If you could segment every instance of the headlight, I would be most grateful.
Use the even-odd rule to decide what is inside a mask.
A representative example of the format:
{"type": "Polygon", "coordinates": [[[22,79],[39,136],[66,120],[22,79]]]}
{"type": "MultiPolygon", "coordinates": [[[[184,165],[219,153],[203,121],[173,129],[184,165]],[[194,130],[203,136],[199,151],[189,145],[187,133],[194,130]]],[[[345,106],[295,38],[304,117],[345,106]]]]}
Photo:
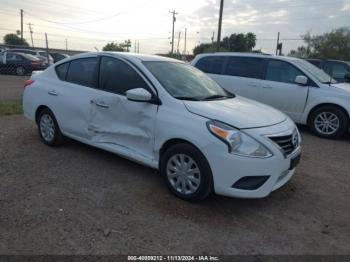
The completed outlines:
{"type": "Polygon", "coordinates": [[[231,153],[243,156],[262,158],[267,158],[272,156],[272,153],[263,145],[259,142],[253,138],[237,129],[230,126],[222,123],[218,121],[208,121],[207,126],[210,132],[228,145],[229,151],[231,153]]]}

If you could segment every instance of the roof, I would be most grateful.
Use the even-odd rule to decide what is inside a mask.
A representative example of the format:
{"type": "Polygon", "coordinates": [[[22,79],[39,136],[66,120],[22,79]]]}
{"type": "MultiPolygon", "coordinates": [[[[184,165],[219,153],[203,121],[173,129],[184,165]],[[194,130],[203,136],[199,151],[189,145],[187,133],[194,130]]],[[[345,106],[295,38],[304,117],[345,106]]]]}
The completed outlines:
{"type": "Polygon", "coordinates": [[[212,56],[242,56],[247,57],[260,58],[277,59],[290,61],[293,60],[301,60],[298,58],[286,56],[267,55],[265,54],[256,53],[238,52],[216,52],[214,53],[205,53],[197,55],[197,57],[212,56]]]}
{"type": "Polygon", "coordinates": [[[178,62],[182,62],[182,61],[166,57],[155,55],[151,55],[135,53],[125,52],[88,52],[81,54],[75,55],[71,57],[72,59],[76,58],[80,58],[87,57],[95,55],[104,55],[102,54],[111,55],[117,57],[126,58],[142,61],[159,61],[178,62]]]}

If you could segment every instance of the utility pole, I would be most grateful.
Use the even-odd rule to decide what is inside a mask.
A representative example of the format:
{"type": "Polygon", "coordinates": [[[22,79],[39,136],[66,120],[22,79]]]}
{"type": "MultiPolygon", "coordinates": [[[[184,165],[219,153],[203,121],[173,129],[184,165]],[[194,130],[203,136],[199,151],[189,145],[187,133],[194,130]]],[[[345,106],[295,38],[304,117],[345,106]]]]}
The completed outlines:
{"type": "Polygon", "coordinates": [[[138,40],[137,53],[141,52],[140,51],[140,42],[138,40]]]}
{"type": "Polygon", "coordinates": [[[276,55],[278,55],[279,44],[280,32],[278,32],[277,40],[276,49],[276,55]]]}
{"type": "Polygon", "coordinates": [[[224,0],[221,0],[220,3],[220,9],[219,18],[218,27],[217,40],[217,44],[216,49],[218,52],[220,48],[221,34],[222,22],[222,18],[223,10],[224,0]]]}
{"type": "Polygon", "coordinates": [[[48,42],[47,33],[45,33],[46,48],[46,53],[48,66],[50,64],[49,55],[49,51],[48,42]]]}
{"type": "Polygon", "coordinates": [[[66,51],[68,51],[68,42],[67,38],[65,39],[66,51]]]}
{"type": "Polygon", "coordinates": [[[136,53],[136,49],[137,45],[136,43],[137,43],[136,39],[134,42],[134,53],[136,53]]]}
{"type": "Polygon", "coordinates": [[[20,9],[21,23],[21,38],[23,44],[23,9],[20,9]]]}
{"type": "Polygon", "coordinates": [[[33,38],[33,34],[32,25],[34,25],[30,23],[26,24],[29,26],[29,29],[31,37],[32,47],[34,48],[33,38]]]}
{"type": "Polygon", "coordinates": [[[171,46],[172,44],[171,50],[171,54],[173,54],[174,48],[174,30],[176,19],[176,15],[179,13],[176,13],[175,8],[173,11],[169,11],[169,14],[170,12],[173,16],[172,25],[172,37],[171,46]]]}
{"type": "Polygon", "coordinates": [[[185,28],[184,44],[184,53],[186,56],[186,52],[187,38],[187,28],[185,28]]]}
{"type": "Polygon", "coordinates": [[[179,33],[177,47],[177,53],[179,54],[180,53],[179,49],[179,45],[181,36],[181,30],[179,33]]]}
{"type": "Polygon", "coordinates": [[[213,31],[211,39],[212,40],[212,44],[214,47],[214,42],[215,32],[213,31]]]}

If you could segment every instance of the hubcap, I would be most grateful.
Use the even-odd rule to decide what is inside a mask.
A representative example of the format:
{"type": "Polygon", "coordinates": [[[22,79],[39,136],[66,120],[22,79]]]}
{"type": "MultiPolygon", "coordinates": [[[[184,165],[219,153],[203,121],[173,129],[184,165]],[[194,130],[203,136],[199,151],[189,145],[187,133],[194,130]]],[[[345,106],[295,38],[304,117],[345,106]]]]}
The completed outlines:
{"type": "Polygon", "coordinates": [[[340,121],[338,117],[338,116],[333,113],[329,112],[322,112],[316,116],[314,123],[316,130],[320,133],[326,135],[331,135],[335,133],[339,129],[340,121]]]}
{"type": "Polygon", "coordinates": [[[183,194],[191,194],[195,192],[199,188],[201,179],[201,175],[198,166],[194,160],[190,157],[184,154],[176,154],[168,160],[167,167],[167,177],[170,183],[175,190],[183,194]]]}
{"type": "Polygon", "coordinates": [[[24,69],[22,67],[18,67],[16,70],[17,74],[19,75],[23,75],[24,73],[24,69]]]}
{"type": "Polygon", "coordinates": [[[50,142],[53,140],[55,132],[55,128],[53,120],[50,115],[46,114],[43,114],[40,120],[40,131],[42,136],[45,141],[50,142]]]}

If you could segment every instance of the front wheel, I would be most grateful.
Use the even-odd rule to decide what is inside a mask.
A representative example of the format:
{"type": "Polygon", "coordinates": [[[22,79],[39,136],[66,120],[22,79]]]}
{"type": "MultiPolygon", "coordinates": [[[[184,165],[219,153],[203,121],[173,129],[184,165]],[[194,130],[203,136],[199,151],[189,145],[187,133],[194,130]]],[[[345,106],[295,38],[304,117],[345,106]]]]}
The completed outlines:
{"type": "Polygon", "coordinates": [[[205,199],[213,190],[213,184],[212,173],[208,162],[203,154],[198,149],[191,145],[186,143],[181,143],[173,146],[168,149],[161,158],[160,171],[170,191],[178,197],[186,200],[197,201],[205,199]]]}
{"type": "Polygon", "coordinates": [[[343,136],[348,130],[349,126],[349,122],[348,117],[345,112],[339,108],[332,106],[323,106],[311,112],[309,119],[308,124],[310,128],[313,133],[320,137],[327,138],[339,138],[343,136]]]}

